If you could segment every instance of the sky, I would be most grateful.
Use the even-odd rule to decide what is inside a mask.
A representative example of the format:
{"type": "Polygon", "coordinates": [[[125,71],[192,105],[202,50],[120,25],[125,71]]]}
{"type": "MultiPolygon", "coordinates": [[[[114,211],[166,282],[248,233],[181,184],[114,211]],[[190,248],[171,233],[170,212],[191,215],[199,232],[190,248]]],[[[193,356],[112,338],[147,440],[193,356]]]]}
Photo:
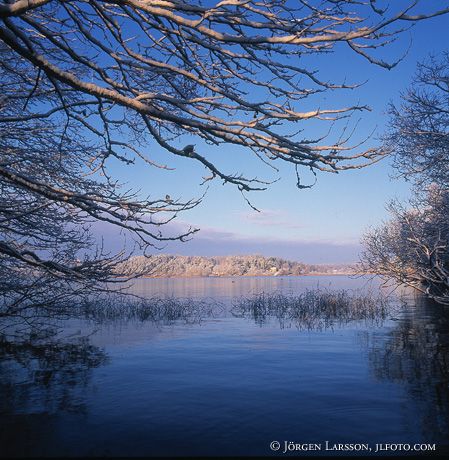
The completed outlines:
{"type": "MultiPolygon", "coordinates": [[[[216,160],[226,172],[248,171],[250,175],[278,180],[267,191],[250,193],[247,197],[260,212],[253,210],[235,187],[216,181],[209,182],[207,192],[201,204],[192,210],[181,214],[168,231],[182,230],[190,226],[201,229],[186,243],[173,242],[157,252],[188,255],[221,255],[258,254],[281,257],[308,263],[351,263],[357,261],[361,249],[360,238],[369,227],[377,225],[388,218],[384,205],[393,198],[405,199],[409,194],[409,184],[392,177],[391,158],[360,170],[346,171],[338,174],[320,173],[314,186],[309,189],[298,190],[294,171],[291,165],[283,165],[278,175],[247,152],[232,146],[211,147],[203,145],[195,138],[179,139],[179,149],[188,143],[195,144],[198,152],[216,160]]],[[[338,106],[359,102],[370,106],[371,112],[354,117],[353,123],[358,122],[354,143],[371,135],[367,145],[377,145],[389,119],[386,113],[388,102],[398,103],[401,92],[412,82],[417,63],[432,53],[438,55],[448,47],[449,14],[418,23],[400,36],[397,42],[382,50],[381,57],[391,62],[407,53],[404,59],[391,71],[372,65],[346,48],[340,47],[335,53],[313,63],[322,79],[355,83],[366,82],[358,89],[327,96],[313,103],[338,106]]],[[[130,187],[140,189],[142,194],[158,197],[168,194],[173,198],[189,199],[201,196],[207,188],[199,185],[207,173],[201,165],[190,160],[171,156],[154,146],[148,146],[147,155],[176,169],[172,171],[155,169],[138,162],[134,166],[110,165],[111,171],[130,187]]],[[[102,233],[109,246],[119,245],[112,229],[102,229],[102,233]]],[[[318,127],[312,123],[305,131],[305,137],[314,137],[318,127]]],[[[429,8],[442,8],[446,2],[428,1],[429,8]]],[[[313,182],[313,176],[306,172],[301,176],[304,182],[313,182]]]]}

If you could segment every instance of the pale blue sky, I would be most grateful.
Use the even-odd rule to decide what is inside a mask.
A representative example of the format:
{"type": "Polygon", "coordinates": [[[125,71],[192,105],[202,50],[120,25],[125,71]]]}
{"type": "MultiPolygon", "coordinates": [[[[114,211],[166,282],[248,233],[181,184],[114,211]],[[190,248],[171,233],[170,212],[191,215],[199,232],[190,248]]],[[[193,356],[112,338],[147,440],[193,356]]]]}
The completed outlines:
{"type": "MultiPolygon", "coordinates": [[[[248,197],[261,212],[252,211],[236,188],[217,181],[211,183],[203,204],[179,217],[179,226],[190,225],[201,228],[192,241],[183,244],[175,243],[164,249],[165,253],[213,255],[258,253],[311,262],[356,262],[361,234],[368,226],[377,224],[387,217],[384,204],[393,197],[405,198],[408,194],[408,185],[403,182],[390,179],[391,161],[387,159],[377,164],[361,170],[343,172],[337,175],[321,173],[314,188],[307,190],[298,190],[293,168],[285,164],[281,169],[281,179],[264,192],[252,192],[248,197]]],[[[438,54],[448,47],[449,14],[419,23],[401,35],[400,39],[381,54],[384,59],[394,61],[410,47],[408,54],[398,66],[390,71],[371,65],[345,47],[340,47],[334,55],[324,56],[314,63],[322,79],[357,83],[368,80],[361,88],[353,91],[344,91],[316,99],[312,102],[322,107],[348,105],[359,102],[371,106],[372,112],[363,114],[353,141],[365,138],[376,127],[376,131],[369,143],[374,144],[383,131],[387,120],[385,111],[389,101],[398,102],[400,91],[405,90],[412,81],[417,62],[427,57],[431,53],[438,54]]],[[[160,147],[150,147],[147,152],[152,159],[163,162],[177,170],[173,171],[158,170],[139,163],[131,167],[111,166],[112,171],[134,188],[140,188],[143,194],[158,197],[170,194],[172,198],[192,198],[202,194],[206,188],[199,186],[202,176],[208,174],[201,165],[190,160],[175,157],[160,151],[160,147]]],[[[196,144],[197,151],[218,162],[227,173],[246,171],[252,176],[275,179],[277,175],[249,153],[230,146],[214,147],[204,146],[196,138],[179,139],[179,148],[188,143],[196,144]]],[[[305,132],[305,137],[315,137],[317,127],[313,122],[305,132]]],[[[441,8],[445,2],[429,1],[429,8],[441,8]]],[[[306,173],[303,181],[314,179],[306,173]]]]}

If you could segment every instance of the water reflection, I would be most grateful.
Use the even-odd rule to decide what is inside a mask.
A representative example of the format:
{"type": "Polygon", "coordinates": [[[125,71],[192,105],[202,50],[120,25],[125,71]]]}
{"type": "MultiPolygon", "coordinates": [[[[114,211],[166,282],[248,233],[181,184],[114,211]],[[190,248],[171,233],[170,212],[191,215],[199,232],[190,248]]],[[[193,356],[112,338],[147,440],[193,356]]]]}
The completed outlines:
{"type": "Polygon", "coordinates": [[[175,290],[158,298],[153,288],[159,285],[151,280],[146,300],[98,302],[73,308],[71,319],[65,322],[49,322],[46,329],[13,335],[0,334],[0,455],[89,455],[168,455],[172,452],[185,455],[222,452],[231,455],[243,452],[269,455],[269,440],[297,439],[298,433],[306,440],[334,439],[338,442],[354,436],[362,441],[405,442],[409,439],[440,442],[449,437],[449,371],[449,313],[436,305],[411,301],[403,310],[387,299],[369,291],[314,290],[312,283],[293,293],[286,289],[276,289],[282,281],[264,280],[260,293],[246,292],[254,286],[245,280],[240,287],[228,280],[229,293],[223,280],[212,281],[212,286],[220,287],[215,298],[196,291],[196,296],[180,298],[175,290]],[[420,428],[404,429],[403,418],[420,422],[420,428]],[[407,407],[406,418],[399,414],[401,406],[407,407]],[[242,297],[231,297],[231,293],[240,292],[242,297]],[[26,447],[23,438],[33,438],[26,447]],[[89,335],[93,328],[99,329],[97,334],[89,335]],[[273,283],[271,292],[266,286],[273,283]]]}
{"type": "Polygon", "coordinates": [[[89,381],[91,370],[107,363],[108,358],[104,349],[92,345],[88,325],[94,323],[98,328],[107,324],[140,323],[148,323],[164,326],[182,323],[187,324],[199,324],[206,318],[211,318],[222,306],[216,302],[198,301],[170,298],[135,299],[124,296],[104,299],[74,307],[69,315],[56,309],[53,314],[46,310],[42,312],[35,311],[36,318],[39,318],[38,327],[34,323],[25,323],[12,316],[2,318],[0,338],[0,389],[2,396],[0,403],[0,413],[53,413],[60,410],[69,411],[83,411],[82,393],[89,381]],[[70,335],[70,330],[76,330],[76,335],[70,335]]]}
{"type": "MultiPolygon", "coordinates": [[[[9,330],[5,328],[0,336],[0,388],[4,396],[0,402],[0,412],[5,413],[43,412],[52,413],[59,410],[72,411],[83,410],[82,394],[89,381],[91,370],[107,363],[108,358],[104,349],[91,345],[89,335],[82,335],[81,330],[89,330],[85,325],[94,323],[98,327],[106,325],[150,323],[160,326],[173,326],[177,324],[199,325],[205,320],[226,314],[227,306],[213,299],[202,300],[182,299],[172,297],[143,299],[124,298],[104,299],[74,307],[71,313],[72,321],[61,322],[61,314],[55,313],[55,320],[46,312],[45,322],[39,322],[39,328],[9,330]],[[70,330],[75,325],[81,327],[80,337],[61,336],[59,330],[70,330]]],[[[281,328],[292,327],[310,330],[323,330],[335,325],[363,319],[379,323],[387,316],[387,304],[385,299],[368,294],[350,294],[346,291],[307,290],[300,295],[287,295],[280,293],[265,293],[247,298],[243,297],[236,301],[230,310],[232,317],[254,320],[261,327],[273,318],[277,319],[281,328]]]]}
{"type": "MultiPolygon", "coordinates": [[[[193,301],[186,299],[164,298],[141,299],[127,296],[109,296],[105,298],[98,298],[91,302],[74,305],[70,311],[65,308],[41,309],[33,308],[26,311],[27,315],[2,315],[0,323],[0,440],[0,456],[26,456],[45,455],[49,452],[60,452],[61,440],[54,434],[69,415],[78,416],[87,415],[91,406],[89,396],[93,390],[93,370],[109,364],[110,360],[106,349],[92,344],[92,340],[100,329],[110,324],[117,326],[121,324],[153,324],[159,327],[181,324],[193,325],[213,316],[219,305],[204,301],[193,301]]],[[[75,447],[69,445],[68,452],[75,447]]]]}
{"type": "Polygon", "coordinates": [[[65,339],[35,337],[31,335],[21,340],[8,341],[5,337],[0,338],[0,387],[2,395],[0,402],[0,412],[4,414],[37,413],[54,413],[61,410],[68,411],[80,411],[84,410],[82,394],[83,389],[87,386],[92,369],[107,363],[107,357],[103,349],[90,345],[88,337],[71,338],[65,339]]]}
{"type": "Polygon", "coordinates": [[[396,322],[396,326],[387,333],[377,332],[367,335],[365,339],[369,352],[368,356],[371,367],[376,379],[398,383],[403,385],[408,394],[410,399],[416,406],[416,420],[420,425],[425,439],[448,443],[449,437],[449,309],[419,296],[413,299],[409,299],[401,318],[396,322]]]}
{"type": "Polygon", "coordinates": [[[263,292],[281,292],[287,295],[293,295],[308,289],[312,290],[323,289],[346,289],[355,290],[369,286],[374,289],[380,285],[380,280],[366,277],[350,278],[346,276],[274,276],[261,276],[259,277],[224,277],[192,278],[151,278],[134,280],[132,287],[132,292],[146,298],[165,298],[169,297],[197,299],[212,299],[216,301],[225,301],[241,297],[248,297],[263,292]]]}

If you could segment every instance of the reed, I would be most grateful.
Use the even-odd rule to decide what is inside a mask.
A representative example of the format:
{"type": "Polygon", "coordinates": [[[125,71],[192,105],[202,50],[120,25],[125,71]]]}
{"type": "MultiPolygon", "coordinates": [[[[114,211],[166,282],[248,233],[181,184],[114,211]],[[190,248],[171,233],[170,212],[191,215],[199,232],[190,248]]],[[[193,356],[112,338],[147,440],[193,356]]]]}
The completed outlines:
{"type": "Polygon", "coordinates": [[[321,330],[355,321],[363,321],[375,325],[381,324],[386,318],[391,306],[391,301],[384,295],[371,292],[365,292],[341,290],[336,291],[316,289],[293,295],[288,295],[281,293],[261,293],[248,298],[242,297],[235,302],[231,311],[235,317],[250,318],[261,326],[273,319],[277,320],[282,328],[293,327],[310,330],[321,330]]]}

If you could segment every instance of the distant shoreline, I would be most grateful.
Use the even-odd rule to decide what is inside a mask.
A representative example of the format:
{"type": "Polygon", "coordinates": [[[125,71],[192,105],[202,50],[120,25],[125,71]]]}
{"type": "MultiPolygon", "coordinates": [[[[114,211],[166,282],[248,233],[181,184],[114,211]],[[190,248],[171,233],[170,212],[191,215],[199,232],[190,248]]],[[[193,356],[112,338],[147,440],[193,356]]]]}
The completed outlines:
{"type": "Polygon", "coordinates": [[[307,273],[296,275],[273,275],[269,274],[251,275],[213,275],[203,276],[199,275],[173,276],[159,276],[161,275],[151,276],[144,275],[139,278],[152,279],[180,279],[203,278],[251,278],[262,277],[281,278],[290,277],[288,278],[299,277],[326,276],[353,276],[358,274],[354,272],[346,272],[344,273],[307,273]]]}
{"type": "Polygon", "coordinates": [[[214,256],[210,257],[200,256],[185,256],[160,254],[151,256],[135,256],[127,260],[118,268],[117,273],[126,276],[140,275],[146,278],[206,278],[229,277],[248,277],[271,276],[277,277],[296,276],[346,276],[355,275],[357,270],[354,264],[310,264],[282,259],[277,257],[266,257],[258,255],[232,256],[214,256]]]}

